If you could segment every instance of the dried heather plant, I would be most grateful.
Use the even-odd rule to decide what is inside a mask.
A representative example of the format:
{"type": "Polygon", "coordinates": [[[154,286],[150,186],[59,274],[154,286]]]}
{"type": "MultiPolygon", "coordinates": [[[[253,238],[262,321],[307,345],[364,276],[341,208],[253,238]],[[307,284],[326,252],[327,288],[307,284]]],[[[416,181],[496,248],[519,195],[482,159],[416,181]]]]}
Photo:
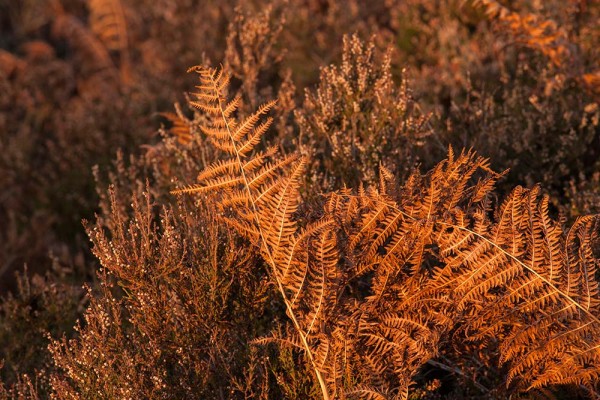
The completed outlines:
{"type": "Polygon", "coordinates": [[[341,66],[332,65],[322,69],[319,86],[313,91],[307,91],[303,107],[295,112],[300,131],[300,140],[309,161],[310,178],[319,190],[339,189],[344,185],[356,188],[360,182],[376,182],[379,165],[383,164],[397,176],[406,176],[418,160],[418,151],[431,131],[427,116],[420,112],[404,75],[399,88],[392,80],[391,49],[384,55],[378,54],[373,40],[363,43],[357,35],[343,37],[343,60],[341,66]]]}
{"type": "Polygon", "coordinates": [[[169,398],[266,398],[270,391],[266,366],[256,351],[249,348],[248,341],[264,332],[265,306],[269,300],[269,289],[258,258],[250,248],[239,246],[239,238],[219,226],[209,208],[192,206],[183,202],[159,210],[152,197],[144,190],[133,193],[133,199],[111,189],[109,209],[95,225],[87,227],[102,268],[98,275],[99,284],[90,291],[90,302],[83,320],[77,326],[78,335],[71,339],[63,338],[52,341],[50,348],[57,371],[50,376],[55,399],[92,398],[114,399],[169,398]]]}

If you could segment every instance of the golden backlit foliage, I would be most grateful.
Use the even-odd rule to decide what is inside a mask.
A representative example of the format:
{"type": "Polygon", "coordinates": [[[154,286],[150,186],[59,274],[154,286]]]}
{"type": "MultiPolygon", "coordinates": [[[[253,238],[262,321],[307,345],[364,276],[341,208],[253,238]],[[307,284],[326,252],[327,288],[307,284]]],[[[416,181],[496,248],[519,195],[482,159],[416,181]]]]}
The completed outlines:
{"type": "Polygon", "coordinates": [[[447,158],[426,175],[412,174],[403,187],[397,188],[393,174],[381,167],[378,185],[354,192],[346,189],[326,195],[321,217],[310,222],[298,215],[301,176],[306,162],[293,154],[278,158],[276,150],[254,151],[272,120],[259,121],[275,104],[267,103],[245,119],[237,120],[232,116],[239,106],[239,96],[229,100],[226,95],[230,77],[221,69],[196,68],[201,80],[190,104],[207,115],[207,124],[199,126],[211,144],[228,156],[202,170],[197,178],[200,183],[175,191],[180,194],[198,193],[215,202],[222,221],[257,245],[270,270],[270,278],[282,297],[291,325],[286,336],[260,340],[280,342],[300,348],[319,383],[323,399],[362,396],[407,398],[415,375],[439,350],[449,332],[463,331],[462,340],[477,344],[476,351],[486,351],[490,346],[499,353],[499,365],[507,365],[506,386],[516,392],[567,384],[578,385],[595,394],[600,372],[600,331],[597,262],[592,250],[598,239],[598,218],[581,217],[566,231],[549,215],[547,195],[540,199],[539,187],[529,190],[516,187],[498,207],[490,204],[490,195],[500,174],[490,171],[488,161],[469,152],[456,156],[451,148],[447,158]],[[359,282],[364,286],[358,291],[348,290],[359,282]]]}
{"type": "Polygon", "coordinates": [[[463,399],[598,398],[600,394],[600,296],[598,288],[600,185],[599,3],[590,1],[476,0],[268,0],[25,0],[0,2],[0,181],[5,189],[0,204],[0,398],[15,399],[190,399],[463,399]]]}

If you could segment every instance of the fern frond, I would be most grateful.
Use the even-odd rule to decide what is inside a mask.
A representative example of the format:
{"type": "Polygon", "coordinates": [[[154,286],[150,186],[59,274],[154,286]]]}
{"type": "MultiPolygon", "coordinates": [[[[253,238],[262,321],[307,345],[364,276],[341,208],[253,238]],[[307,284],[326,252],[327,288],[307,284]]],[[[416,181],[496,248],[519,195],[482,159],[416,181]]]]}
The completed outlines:
{"type": "Polygon", "coordinates": [[[264,135],[272,124],[273,119],[269,117],[262,123],[258,127],[254,128],[251,134],[245,142],[241,146],[238,150],[240,154],[245,156],[248,152],[252,151],[256,145],[260,142],[260,140],[264,135]]]}
{"type": "Polygon", "coordinates": [[[179,195],[184,194],[191,194],[198,193],[206,191],[206,190],[205,186],[201,185],[190,185],[188,186],[183,188],[170,191],[171,194],[179,195]]]}
{"type": "Polygon", "coordinates": [[[291,335],[290,337],[284,338],[277,336],[268,336],[255,339],[250,343],[260,345],[271,344],[273,343],[287,347],[295,348],[300,350],[304,349],[300,340],[296,336],[291,335]]]}
{"type": "Polygon", "coordinates": [[[261,117],[272,109],[276,103],[276,101],[272,101],[261,106],[260,106],[258,110],[246,118],[238,125],[233,133],[232,138],[236,142],[241,140],[251,132],[255,127],[259,121],[261,117]]]}
{"type": "Polygon", "coordinates": [[[179,114],[166,112],[158,114],[164,117],[172,123],[172,127],[167,130],[176,137],[179,143],[186,145],[190,143],[193,139],[190,127],[190,121],[183,118],[179,114]]]}
{"type": "Polygon", "coordinates": [[[208,121],[200,129],[209,138],[208,142],[223,151],[223,158],[198,174],[198,184],[175,191],[179,193],[202,193],[216,200],[221,220],[254,243],[267,263],[271,278],[280,293],[293,328],[290,341],[303,350],[325,397],[342,395],[349,384],[361,383],[355,395],[386,392],[386,382],[395,381],[397,397],[405,398],[412,380],[422,367],[440,353],[441,344],[459,340],[483,351],[488,345],[499,351],[499,362],[507,367],[507,383],[520,392],[552,385],[577,384],[594,391],[600,369],[600,295],[597,280],[598,260],[591,249],[598,236],[598,223],[595,217],[580,218],[568,232],[549,215],[549,198],[540,195],[540,188],[517,188],[493,211],[490,199],[495,182],[504,174],[491,172],[488,160],[470,151],[456,153],[450,148],[448,157],[425,175],[414,172],[402,188],[395,187],[388,171],[381,167],[378,187],[359,188],[357,195],[346,189],[327,197],[320,217],[300,225],[296,219],[300,206],[300,183],[305,170],[305,160],[295,154],[282,157],[274,147],[261,152],[256,149],[271,124],[264,116],[276,103],[268,103],[242,121],[235,115],[240,100],[227,101],[228,74],[219,69],[195,68],[201,80],[194,100],[208,121]]]}
{"type": "Polygon", "coordinates": [[[327,292],[326,286],[330,279],[335,280],[335,272],[329,271],[337,266],[337,256],[334,250],[336,242],[330,234],[325,234],[321,228],[326,224],[318,224],[301,232],[293,216],[299,206],[299,188],[305,164],[304,160],[294,155],[282,157],[277,156],[275,147],[258,153],[254,149],[271,125],[271,118],[259,124],[261,118],[273,108],[275,101],[263,105],[255,112],[240,122],[233,117],[240,103],[240,97],[227,101],[226,92],[230,76],[221,69],[208,69],[196,67],[194,71],[200,75],[200,84],[191,104],[206,114],[209,123],[200,130],[209,137],[209,142],[225,153],[226,158],[208,167],[198,175],[199,185],[179,190],[175,193],[212,192],[220,198],[220,207],[225,213],[222,220],[257,244],[271,269],[271,275],[279,290],[302,347],[312,366],[325,399],[329,399],[329,390],[312,353],[317,349],[310,344],[309,334],[318,332],[317,323],[324,311],[327,292]],[[316,236],[320,238],[320,246],[314,262],[306,244],[316,236]],[[294,299],[288,297],[292,292],[294,299]]]}
{"type": "Polygon", "coordinates": [[[90,23],[92,30],[102,41],[109,50],[122,52],[127,50],[128,46],[127,31],[127,26],[122,6],[119,0],[89,0],[88,4],[90,11],[90,23]]]}
{"type": "Polygon", "coordinates": [[[476,232],[465,225],[445,224],[460,232],[441,236],[439,243],[446,265],[437,282],[444,282],[444,275],[454,277],[443,284],[451,286],[459,311],[472,310],[465,314],[464,329],[478,332],[479,339],[492,334],[500,343],[501,361],[509,365],[508,383],[514,382],[524,390],[545,386],[573,383],[592,386],[595,382],[587,372],[591,366],[600,367],[600,322],[598,318],[598,287],[596,278],[597,260],[592,256],[590,241],[597,233],[592,230],[596,218],[588,217],[577,221],[566,235],[548,215],[548,198],[539,199],[539,189],[525,190],[517,188],[502,205],[496,221],[488,221],[489,231],[476,232]]]}
{"type": "Polygon", "coordinates": [[[373,388],[366,386],[358,386],[347,392],[345,394],[351,398],[357,398],[367,400],[389,400],[390,398],[389,393],[373,388]]]}
{"type": "Polygon", "coordinates": [[[88,5],[90,12],[90,24],[92,31],[102,42],[109,51],[115,51],[119,52],[122,77],[123,83],[128,83],[130,78],[129,76],[130,70],[128,34],[127,24],[123,7],[120,0],[89,0],[88,5]]]}

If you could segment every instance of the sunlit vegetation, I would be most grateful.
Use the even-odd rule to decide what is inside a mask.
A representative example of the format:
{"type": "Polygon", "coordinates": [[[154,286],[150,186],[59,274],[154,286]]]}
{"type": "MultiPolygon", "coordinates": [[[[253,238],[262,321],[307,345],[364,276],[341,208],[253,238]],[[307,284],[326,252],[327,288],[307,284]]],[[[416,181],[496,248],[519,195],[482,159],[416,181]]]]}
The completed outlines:
{"type": "Polygon", "coordinates": [[[5,189],[0,201],[0,399],[467,399],[595,399],[600,397],[600,115],[600,3],[591,1],[397,0],[212,0],[0,0],[0,181],[5,189]]]}

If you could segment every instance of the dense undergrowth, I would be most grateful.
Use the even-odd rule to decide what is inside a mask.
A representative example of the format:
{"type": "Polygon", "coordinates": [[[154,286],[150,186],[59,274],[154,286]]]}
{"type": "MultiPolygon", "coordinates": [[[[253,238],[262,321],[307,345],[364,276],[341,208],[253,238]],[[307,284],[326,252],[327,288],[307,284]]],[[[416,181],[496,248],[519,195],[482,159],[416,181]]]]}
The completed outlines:
{"type": "Polygon", "coordinates": [[[0,199],[0,377],[2,398],[212,398],[598,398],[600,387],[600,296],[598,289],[600,186],[600,5],[592,1],[393,0],[149,1],[141,0],[0,0],[0,182],[5,189],[0,199]]]}

